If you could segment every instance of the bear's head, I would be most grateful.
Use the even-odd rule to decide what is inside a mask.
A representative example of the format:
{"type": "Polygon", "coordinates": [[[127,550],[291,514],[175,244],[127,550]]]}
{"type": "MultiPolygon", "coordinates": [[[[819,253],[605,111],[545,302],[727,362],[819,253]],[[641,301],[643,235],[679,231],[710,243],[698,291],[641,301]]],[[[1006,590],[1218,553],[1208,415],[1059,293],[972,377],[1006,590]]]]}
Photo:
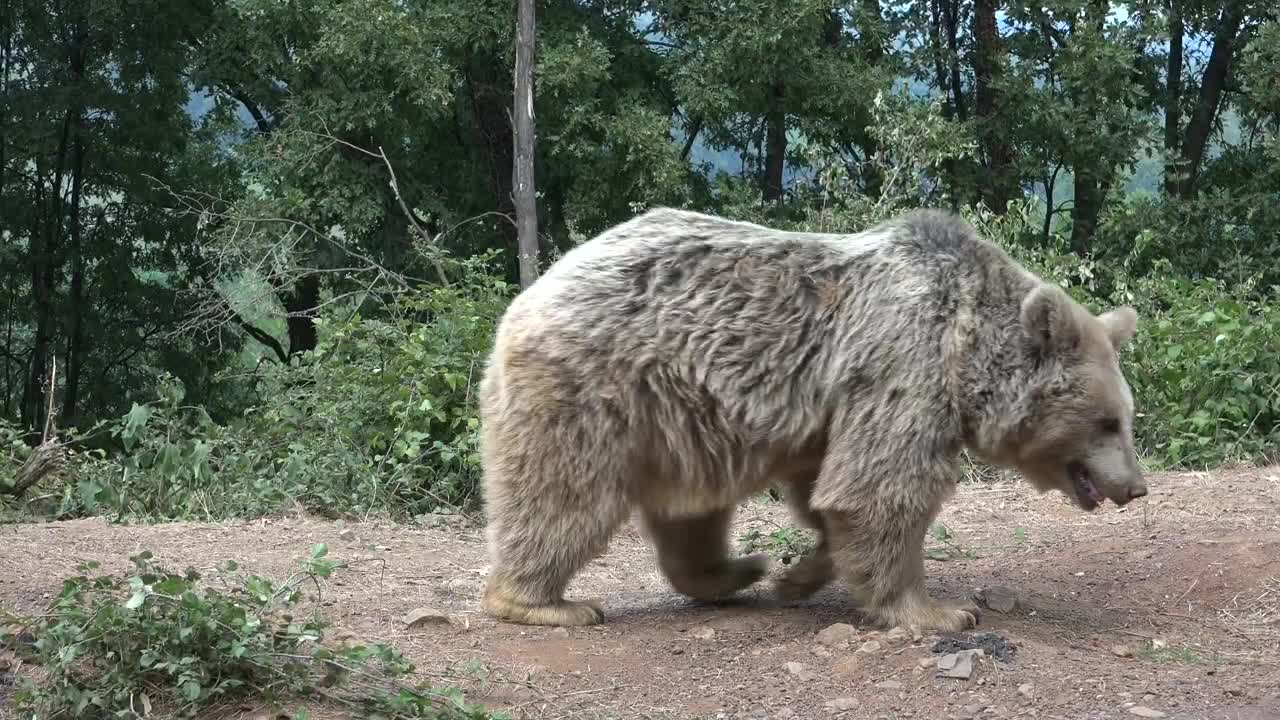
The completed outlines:
{"type": "Polygon", "coordinates": [[[1059,489],[1083,509],[1092,511],[1107,498],[1121,506],[1148,493],[1135,453],[1133,437],[1134,404],[1131,392],[1119,366],[1118,351],[1130,342],[1136,331],[1136,311],[1124,306],[1095,316],[1057,287],[1041,285],[1028,292],[1021,303],[1020,316],[1023,344],[1032,365],[1020,398],[1010,445],[1006,446],[1009,462],[1039,491],[1059,489]]]}

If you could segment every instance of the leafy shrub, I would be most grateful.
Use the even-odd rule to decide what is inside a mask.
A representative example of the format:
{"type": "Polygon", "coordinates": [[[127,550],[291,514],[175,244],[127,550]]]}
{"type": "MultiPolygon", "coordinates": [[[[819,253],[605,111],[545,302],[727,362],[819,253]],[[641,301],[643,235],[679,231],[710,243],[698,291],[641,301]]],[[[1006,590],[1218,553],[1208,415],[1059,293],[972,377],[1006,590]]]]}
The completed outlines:
{"type": "Polygon", "coordinates": [[[234,562],[224,563],[221,580],[231,587],[227,592],[202,586],[200,574],[191,568],[180,574],[156,564],[147,550],[131,557],[133,572],[123,576],[96,574],[98,563],[86,563],[77,576],[68,579],[40,619],[5,617],[10,626],[26,629],[3,639],[27,654],[30,662],[44,669],[39,678],[24,677],[17,696],[18,710],[24,718],[90,718],[151,716],[186,717],[216,703],[253,696],[275,704],[296,697],[317,697],[349,707],[392,713],[399,717],[485,718],[489,715],[466,706],[456,693],[409,687],[395,681],[414,669],[393,647],[356,645],[337,650],[320,645],[327,623],[314,610],[320,598],[302,592],[332,574],[339,564],[325,559],[326,546],[314,546],[298,571],[281,583],[258,575],[240,576],[234,562]],[[363,682],[343,685],[353,675],[363,682]]]}

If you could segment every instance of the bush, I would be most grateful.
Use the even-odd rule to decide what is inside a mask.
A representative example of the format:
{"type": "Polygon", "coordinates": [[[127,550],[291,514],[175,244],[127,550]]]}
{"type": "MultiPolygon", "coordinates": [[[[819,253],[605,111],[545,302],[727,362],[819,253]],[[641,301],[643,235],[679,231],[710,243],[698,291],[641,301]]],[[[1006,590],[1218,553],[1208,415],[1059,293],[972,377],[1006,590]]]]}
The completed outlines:
{"type": "Polygon", "coordinates": [[[328,623],[316,613],[320,582],[340,566],[326,559],[325,545],[314,546],[298,571],[281,583],[258,575],[239,576],[234,562],[224,563],[220,579],[229,592],[203,586],[200,574],[191,568],[180,574],[156,564],[147,550],[131,557],[134,572],[121,576],[98,574],[95,561],[81,566],[82,574],[65,580],[61,591],[39,619],[0,616],[9,628],[0,639],[24,653],[28,662],[43,669],[38,678],[24,677],[17,696],[17,709],[23,718],[173,717],[188,717],[211,705],[250,696],[275,704],[295,698],[315,697],[341,706],[397,716],[482,720],[490,715],[465,705],[456,692],[406,686],[396,680],[414,669],[393,647],[383,645],[330,648],[321,644],[328,623]],[[318,593],[309,597],[302,588],[315,587],[318,593]]]}

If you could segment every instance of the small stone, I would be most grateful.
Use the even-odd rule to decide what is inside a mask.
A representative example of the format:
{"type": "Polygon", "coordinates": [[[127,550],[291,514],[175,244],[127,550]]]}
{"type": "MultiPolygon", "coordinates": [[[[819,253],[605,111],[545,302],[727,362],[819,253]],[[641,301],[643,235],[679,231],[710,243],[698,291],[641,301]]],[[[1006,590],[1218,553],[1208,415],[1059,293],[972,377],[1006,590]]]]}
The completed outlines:
{"type": "Polygon", "coordinates": [[[437,609],[429,608],[418,608],[409,612],[404,619],[404,623],[408,629],[413,629],[425,625],[446,625],[451,624],[451,620],[447,614],[437,609]]]}
{"type": "Polygon", "coordinates": [[[1023,683],[1018,686],[1017,690],[1018,694],[1024,697],[1030,697],[1033,692],[1033,685],[1030,683],[1023,683]]]}
{"type": "Polygon", "coordinates": [[[871,640],[862,644],[859,648],[857,652],[868,654],[873,654],[878,653],[881,649],[881,644],[877,641],[871,640]]]}
{"type": "Polygon", "coordinates": [[[555,627],[549,631],[548,635],[551,637],[560,638],[568,638],[570,634],[566,627],[555,627]]]}
{"type": "Polygon", "coordinates": [[[338,537],[342,540],[350,541],[356,538],[356,534],[354,530],[350,528],[347,528],[342,530],[338,533],[338,537]]]}
{"type": "Polygon", "coordinates": [[[858,699],[850,697],[845,697],[841,698],[837,698],[826,703],[825,707],[841,712],[852,710],[858,708],[861,704],[858,699]]]}
{"type": "Polygon", "coordinates": [[[792,708],[788,706],[780,709],[777,713],[777,717],[782,719],[788,718],[795,717],[796,711],[792,708]]]}
{"type": "Polygon", "coordinates": [[[1135,706],[1130,708],[1129,709],[1129,713],[1136,716],[1144,718],[1155,719],[1167,717],[1165,713],[1145,706],[1135,706]]]}
{"type": "Polygon", "coordinates": [[[984,651],[979,649],[965,650],[940,656],[937,661],[937,665],[940,677],[964,679],[969,679],[973,674],[975,658],[983,656],[984,651]]]}
{"type": "Polygon", "coordinates": [[[831,657],[832,655],[831,651],[826,648],[827,647],[818,646],[811,649],[812,654],[819,657],[826,658],[831,657]]]}
{"type": "Polygon", "coordinates": [[[985,708],[981,705],[972,704],[961,707],[958,716],[962,720],[971,720],[981,714],[985,708]]]}
{"type": "Polygon", "coordinates": [[[857,637],[857,629],[852,625],[845,623],[835,623],[818,632],[816,636],[816,640],[819,644],[830,646],[848,643],[857,637]]]}
{"type": "Polygon", "coordinates": [[[991,610],[1002,613],[1009,613],[1015,610],[1020,604],[1019,595],[1013,590],[1004,586],[994,586],[983,590],[982,597],[985,604],[991,610]]]}
{"type": "Polygon", "coordinates": [[[858,655],[854,655],[842,660],[834,665],[832,669],[832,673],[837,676],[848,677],[857,675],[863,667],[864,662],[858,655]]]}
{"type": "Polygon", "coordinates": [[[1241,696],[1245,694],[1245,689],[1238,685],[1228,685],[1225,689],[1225,693],[1232,696],[1241,696]]]}
{"type": "Polygon", "coordinates": [[[919,659],[917,663],[918,667],[923,668],[927,668],[935,666],[935,658],[931,657],[924,657],[919,659]]]}
{"type": "Polygon", "coordinates": [[[876,684],[876,687],[884,690],[895,691],[900,690],[904,687],[901,682],[894,680],[887,680],[876,684]]]}
{"type": "Polygon", "coordinates": [[[695,629],[689,634],[696,639],[703,640],[709,640],[714,638],[716,634],[715,630],[710,627],[703,626],[695,629]]]}
{"type": "Polygon", "coordinates": [[[905,628],[899,626],[891,629],[885,636],[888,641],[894,643],[901,643],[906,641],[911,638],[911,633],[905,628]]]}
{"type": "Polygon", "coordinates": [[[1116,645],[1111,648],[1112,654],[1118,657],[1126,658],[1133,657],[1134,653],[1132,649],[1124,645],[1116,645]]]}
{"type": "Polygon", "coordinates": [[[789,673],[796,676],[800,676],[804,671],[804,665],[795,661],[786,663],[785,667],[789,673]]]}

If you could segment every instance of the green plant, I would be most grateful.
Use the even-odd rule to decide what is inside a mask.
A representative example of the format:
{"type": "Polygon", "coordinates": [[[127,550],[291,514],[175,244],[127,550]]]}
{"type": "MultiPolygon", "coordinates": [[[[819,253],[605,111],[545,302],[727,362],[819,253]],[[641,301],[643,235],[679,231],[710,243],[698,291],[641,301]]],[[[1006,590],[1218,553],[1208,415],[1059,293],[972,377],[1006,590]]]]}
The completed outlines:
{"type": "Polygon", "coordinates": [[[805,528],[780,527],[764,534],[759,528],[753,528],[739,537],[740,550],[744,555],[762,551],[780,558],[783,562],[788,564],[795,558],[804,556],[813,552],[817,544],[817,536],[812,530],[805,528]]]}
{"type": "Polygon", "coordinates": [[[173,717],[189,716],[215,703],[251,696],[274,704],[300,696],[407,717],[485,718],[490,716],[465,704],[457,693],[405,686],[394,680],[414,670],[398,651],[386,645],[355,645],[334,650],[321,644],[327,624],[317,613],[321,583],[341,565],[326,558],[327,546],[316,544],[295,573],[281,583],[259,575],[238,575],[235,562],[226,562],[220,569],[225,592],[203,585],[201,573],[189,568],[180,574],[157,564],[148,550],[132,556],[133,571],[122,576],[99,573],[96,561],[81,566],[81,574],[66,580],[45,614],[36,619],[7,617],[10,626],[26,628],[37,639],[27,647],[28,660],[43,669],[39,682],[24,677],[16,701],[22,718],[127,718],[156,713],[173,717]]]}

